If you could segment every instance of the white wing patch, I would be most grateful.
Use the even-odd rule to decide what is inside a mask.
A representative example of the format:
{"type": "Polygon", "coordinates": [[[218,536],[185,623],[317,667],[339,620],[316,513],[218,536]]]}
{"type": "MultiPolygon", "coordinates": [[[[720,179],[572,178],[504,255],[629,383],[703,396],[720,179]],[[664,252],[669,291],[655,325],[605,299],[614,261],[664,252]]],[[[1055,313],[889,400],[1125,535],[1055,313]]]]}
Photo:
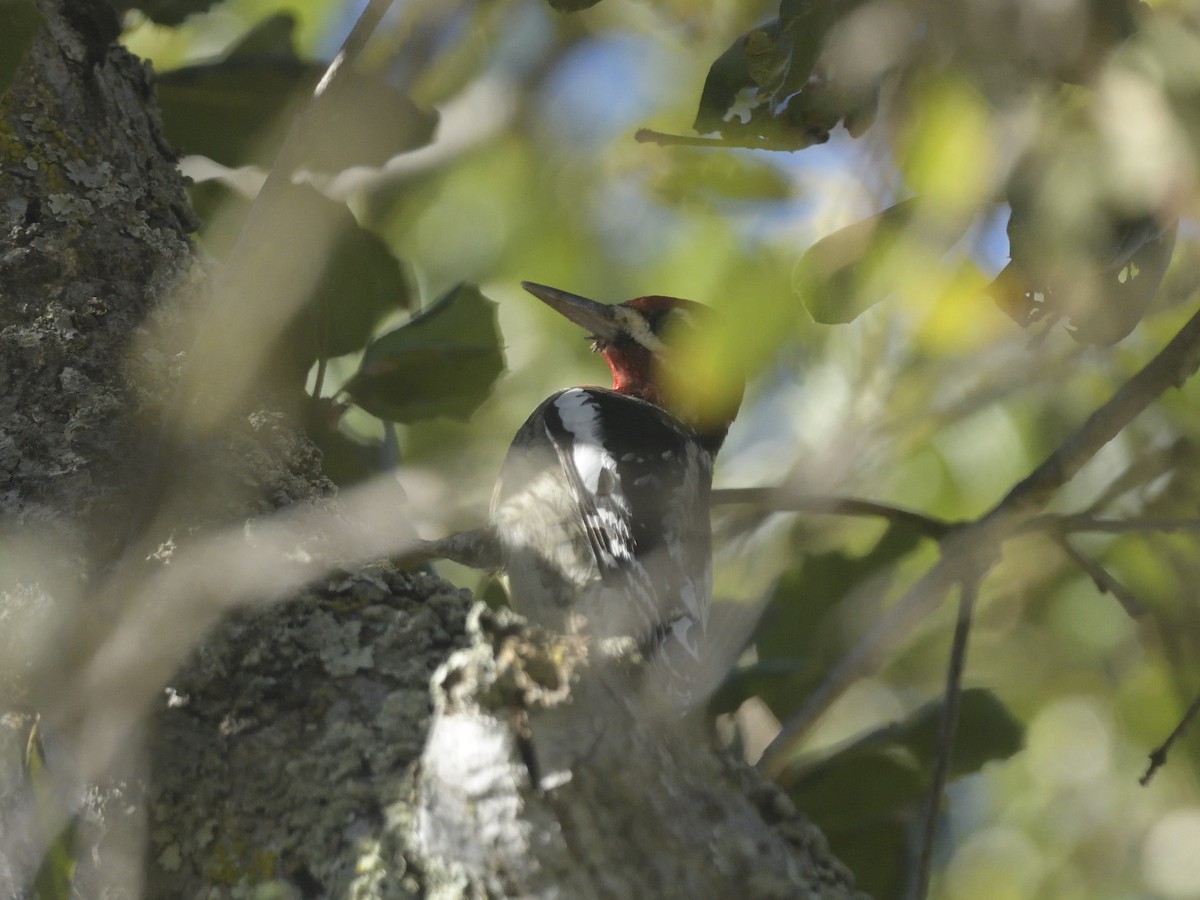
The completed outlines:
{"type": "MultiPolygon", "coordinates": [[[[598,410],[587,392],[580,389],[573,389],[562,392],[554,402],[564,427],[573,437],[572,456],[576,470],[588,491],[594,495],[599,493],[601,475],[606,470],[615,475],[616,461],[604,449],[603,425],[598,410]]],[[[554,441],[554,435],[548,432],[548,436],[554,441]]]]}

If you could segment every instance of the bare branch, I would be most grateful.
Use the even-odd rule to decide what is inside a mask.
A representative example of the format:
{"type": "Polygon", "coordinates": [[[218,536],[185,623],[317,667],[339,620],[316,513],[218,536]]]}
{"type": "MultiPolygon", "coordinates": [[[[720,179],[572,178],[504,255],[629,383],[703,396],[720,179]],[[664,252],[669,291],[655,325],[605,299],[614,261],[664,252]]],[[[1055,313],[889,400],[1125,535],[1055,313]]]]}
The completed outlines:
{"type": "Polygon", "coordinates": [[[1097,517],[1085,514],[1065,515],[1046,514],[1031,519],[1024,530],[1043,530],[1061,533],[1085,532],[1117,534],[1192,531],[1200,531],[1200,518],[1154,519],[1124,519],[1097,517]]]}
{"type": "Polygon", "coordinates": [[[841,660],[782,729],[763,754],[758,766],[770,776],[778,775],[813,723],[862,675],[873,669],[915,624],[935,608],[947,591],[969,571],[986,572],[994,562],[1001,544],[1016,533],[1028,530],[1028,524],[1047,501],[1113,438],[1169,387],[1181,385],[1200,367],[1200,312],[1191,318],[1161,352],[1127,381],[1045,460],[981,518],[951,530],[942,540],[942,556],[841,660]]]}
{"type": "Polygon", "coordinates": [[[1125,469],[1111,481],[1090,505],[1088,512],[1105,509],[1108,505],[1129,492],[1142,487],[1182,464],[1195,454],[1191,439],[1181,435],[1168,445],[1136,455],[1125,469]]]}
{"type": "Polygon", "coordinates": [[[1191,722],[1200,712],[1200,695],[1197,695],[1175,728],[1162,744],[1153,750],[1149,755],[1150,763],[1146,771],[1139,780],[1139,784],[1146,786],[1159,768],[1165,765],[1168,751],[1179,737],[1184,733],[1191,722]]]}
{"type": "Polygon", "coordinates": [[[1112,439],[1171,386],[1181,386],[1200,366],[1200,314],[1195,314],[1158,355],[1119,388],[1110,400],[1101,406],[1040,465],[1027,477],[1020,482],[979,523],[990,524],[1003,519],[1024,519],[1042,506],[1112,439]]]}
{"type": "Polygon", "coordinates": [[[1078,551],[1062,534],[1053,536],[1056,543],[1070,559],[1088,575],[1101,593],[1111,594],[1120,604],[1129,617],[1136,620],[1146,614],[1147,609],[1125,586],[1101,566],[1078,551]]]}
{"type": "Polygon", "coordinates": [[[932,869],[933,849],[940,809],[950,769],[961,701],[963,672],[965,667],[966,652],[975,604],[978,596],[979,576],[966,579],[962,584],[958,614],[947,673],[942,714],[938,735],[928,802],[915,878],[914,900],[925,900],[928,894],[932,869]]]}
{"type": "Polygon", "coordinates": [[[857,498],[828,495],[799,494],[785,487],[715,489],[711,498],[714,504],[751,504],[775,511],[844,516],[877,517],[913,528],[926,536],[941,539],[957,524],[905,508],[880,502],[857,498]]]}

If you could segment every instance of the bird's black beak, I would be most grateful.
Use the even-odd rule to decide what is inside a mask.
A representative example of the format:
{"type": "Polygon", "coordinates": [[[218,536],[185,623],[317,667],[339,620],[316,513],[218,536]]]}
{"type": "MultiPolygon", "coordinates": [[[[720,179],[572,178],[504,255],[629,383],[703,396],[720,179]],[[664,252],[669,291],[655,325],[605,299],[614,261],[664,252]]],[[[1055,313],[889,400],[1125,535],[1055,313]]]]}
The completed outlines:
{"type": "Polygon", "coordinates": [[[532,282],[522,281],[522,287],[572,322],[578,325],[594,338],[600,341],[613,341],[621,334],[622,328],[616,317],[617,307],[599,302],[561,290],[532,282]]]}

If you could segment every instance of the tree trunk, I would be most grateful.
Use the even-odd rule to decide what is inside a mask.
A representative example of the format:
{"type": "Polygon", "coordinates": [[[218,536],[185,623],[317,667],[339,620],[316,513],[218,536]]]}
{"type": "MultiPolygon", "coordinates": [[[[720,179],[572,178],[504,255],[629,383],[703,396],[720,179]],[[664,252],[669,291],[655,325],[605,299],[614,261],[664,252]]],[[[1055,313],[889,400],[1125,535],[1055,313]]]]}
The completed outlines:
{"type": "Polygon", "coordinates": [[[45,25],[0,104],[0,378],[0,496],[12,563],[0,588],[1,746],[8,749],[0,763],[0,896],[26,897],[48,848],[68,846],[77,860],[74,891],[83,896],[228,897],[273,882],[288,896],[840,897],[853,895],[850,879],[819,835],[770,784],[717,750],[694,726],[652,714],[634,700],[637,665],[476,607],[465,593],[426,573],[399,573],[389,564],[314,567],[309,585],[280,602],[224,613],[236,598],[284,592],[240,585],[210,558],[185,623],[156,579],[230,522],[237,540],[252,548],[239,523],[271,509],[304,505],[328,510],[319,531],[344,527],[319,471],[317,454],[268,399],[257,398],[227,427],[164,457],[162,419],[171,409],[189,332],[182,297],[201,282],[188,235],[195,228],[172,152],[161,134],[148,69],[116,44],[117,19],[104,0],[41,0],[45,25]],[[155,484],[166,458],[175,502],[165,511],[155,484]],[[21,762],[40,733],[49,775],[21,762]]]}

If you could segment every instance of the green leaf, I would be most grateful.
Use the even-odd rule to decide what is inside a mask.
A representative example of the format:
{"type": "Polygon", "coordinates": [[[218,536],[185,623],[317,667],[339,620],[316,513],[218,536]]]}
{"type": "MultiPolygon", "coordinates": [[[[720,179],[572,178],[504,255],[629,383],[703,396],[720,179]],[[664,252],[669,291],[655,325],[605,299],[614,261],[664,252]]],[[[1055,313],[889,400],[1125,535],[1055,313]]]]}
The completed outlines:
{"type": "Polygon", "coordinates": [[[753,667],[735,670],[713,699],[723,709],[733,708],[748,696],[758,696],[783,720],[800,706],[842,649],[841,642],[829,638],[835,608],[860,584],[884,571],[916,547],[921,536],[910,528],[892,524],[867,554],[855,557],[838,551],[807,556],[800,565],[787,571],[778,579],[752,640],[758,661],[753,667]]]}
{"type": "Polygon", "coordinates": [[[304,407],[303,427],[306,435],[321,449],[321,472],[341,488],[349,487],[394,466],[397,461],[380,440],[355,435],[344,426],[346,407],[329,397],[315,399],[304,407]]]}
{"type": "Polygon", "coordinates": [[[833,852],[854,874],[856,888],[867,896],[880,899],[903,897],[910,881],[910,866],[913,860],[910,822],[904,819],[882,819],[855,828],[826,834],[833,852]]]}
{"type": "MultiPolygon", "coordinates": [[[[43,835],[48,845],[34,879],[34,896],[41,900],[71,900],[76,865],[74,849],[78,821],[75,817],[68,817],[67,823],[52,839],[49,833],[43,835]]],[[[60,799],[57,795],[46,769],[46,760],[40,732],[40,720],[35,716],[26,737],[26,750],[24,760],[24,770],[34,797],[39,817],[52,822],[62,812],[60,799]]]]}
{"type": "Polygon", "coordinates": [[[874,820],[888,817],[926,796],[929,782],[928,773],[920,770],[914,758],[897,746],[853,746],[847,750],[834,754],[790,784],[787,791],[799,808],[830,832],[844,831],[874,820]]]}
{"type": "MultiPolygon", "coordinates": [[[[841,828],[850,823],[843,817],[868,818],[898,811],[922,798],[928,790],[944,704],[941,700],[926,704],[904,720],[874,731],[815,763],[794,764],[780,779],[800,807],[817,818],[824,816],[841,828]],[[875,765],[888,770],[884,778],[887,784],[861,784],[875,765]],[[860,803],[839,803],[833,799],[846,791],[869,793],[860,803]]],[[[1022,748],[1025,730],[993,693],[980,687],[963,690],[949,775],[957,777],[978,771],[987,762],[1008,758],[1022,748]]]]}
{"type": "MultiPolygon", "coordinates": [[[[795,764],[784,772],[780,780],[795,804],[819,826],[829,840],[834,853],[854,870],[859,887],[879,897],[900,896],[907,881],[909,828],[928,799],[936,739],[944,706],[941,701],[924,705],[905,720],[873,732],[815,762],[795,764]]],[[[950,773],[952,778],[976,772],[987,762],[1011,757],[1022,747],[1024,730],[992,692],[983,689],[966,689],[962,695],[950,773]]]]}
{"type": "Polygon", "coordinates": [[[718,132],[729,141],[776,150],[797,150],[827,141],[833,128],[842,122],[853,137],[859,136],[873,119],[878,97],[878,84],[851,87],[836,80],[820,60],[826,38],[835,23],[858,4],[824,0],[782,1],[778,18],[742,34],[711,66],[701,95],[693,128],[700,133],[718,132]]]}
{"type": "MultiPolygon", "coordinates": [[[[305,306],[285,332],[280,344],[280,359],[301,376],[320,355],[330,358],[362,350],[380,321],[388,315],[412,305],[412,293],[405,270],[381,238],[361,226],[343,203],[334,201],[307,185],[283,186],[275,195],[277,207],[271,214],[271,221],[281,223],[303,222],[307,228],[333,235],[322,273],[305,306]]],[[[239,223],[250,206],[250,201],[215,179],[192,185],[193,196],[201,198],[197,206],[205,221],[234,204],[240,207],[239,223]]],[[[233,229],[223,235],[204,236],[206,249],[218,257],[224,256],[237,230],[233,229]]],[[[222,216],[222,224],[229,226],[229,219],[222,216]]],[[[286,256],[278,263],[286,266],[286,256]]]]}
{"type": "Polygon", "coordinates": [[[916,206],[916,198],[910,198],[867,218],[838,230],[816,242],[801,257],[800,268],[815,280],[814,288],[806,293],[806,306],[816,322],[823,324],[840,324],[849,322],[886,296],[884,291],[869,293],[865,290],[870,279],[870,269],[904,231],[909,224],[916,206]]]}
{"type": "Polygon", "coordinates": [[[803,286],[806,307],[816,322],[823,324],[842,324],[850,321],[889,296],[913,270],[913,259],[940,259],[960,240],[973,220],[969,215],[939,213],[926,208],[922,216],[921,198],[911,198],[824,237],[805,252],[797,266],[796,278],[803,286]]]}
{"type": "Polygon", "coordinates": [[[26,53],[34,38],[44,24],[44,19],[38,11],[33,0],[15,0],[15,2],[0,2],[0,96],[6,93],[26,53]]]}
{"type": "MultiPolygon", "coordinates": [[[[294,24],[290,16],[275,16],[256,27],[219,62],[178,69],[159,75],[157,92],[167,136],[185,153],[203,155],[230,167],[252,164],[269,166],[276,157],[290,121],[309,103],[313,90],[325,67],[298,59],[290,47],[294,24]]],[[[380,166],[394,155],[429,143],[437,123],[437,115],[420,109],[401,92],[377,78],[345,72],[311,110],[303,163],[304,167],[332,173],[353,166],[380,166]]]]}
{"type": "Polygon", "coordinates": [[[305,156],[305,164],[319,171],[333,172],[354,166],[380,166],[396,155],[426,145],[432,140],[438,121],[438,114],[420,108],[403,93],[380,79],[351,73],[338,81],[335,87],[318,101],[313,120],[319,133],[312,136],[311,146],[305,156]]]}
{"type": "Polygon", "coordinates": [[[270,166],[283,141],[281,122],[293,117],[306,99],[319,76],[317,67],[292,59],[253,59],[237,58],[218,63],[177,69],[158,76],[157,93],[167,136],[182,153],[202,155],[231,167],[252,164],[270,166]]]}
{"type": "Polygon", "coordinates": [[[1081,246],[1064,250],[1047,240],[1026,203],[1014,196],[1008,229],[1011,261],[987,290],[999,307],[1022,327],[1062,317],[1070,319],[1069,331],[1078,343],[1108,345],[1125,338],[1147,313],[1173,257],[1179,221],[1175,220],[1165,226],[1155,215],[1128,217],[1103,213],[1092,220],[1099,238],[1081,246]]]}
{"type": "MultiPolygon", "coordinates": [[[[951,778],[977,772],[985,763],[1010,757],[1022,748],[1025,730],[993,692],[981,688],[968,688],[962,692],[950,772],[951,778]]],[[[927,771],[934,758],[944,703],[939,701],[925,705],[889,737],[883,734],[880,740],[899,739],[927,771]]]]}
{"type": "Polygon", "coordinates": [[[670,163],[649,186],[659,198],[668,203],[680,203],[698,200],[765,201],[781,201],[791,198],[793,191],[792,183],[778,167],[762,159],[743,154],[683,148],[678,148],[670,156],[670,163]]]}
{"type": "Polygon", "coordinates": [[[225,59],[286,58],[296,58],[295,39],[296,21],[294,16],[288,13],[277,13],[261,20],[242,36],[225,54],[225,59]]]}
{"type": "Polygon", "coordinates": [[[441,416],[465,420],[485,400],[504,367],[495,304],[471,285],[460,284],[408,323],[381,336],[368,346],[358,372],[343,388],[354,403],[381,419],[405,423],[441,416]]]}

